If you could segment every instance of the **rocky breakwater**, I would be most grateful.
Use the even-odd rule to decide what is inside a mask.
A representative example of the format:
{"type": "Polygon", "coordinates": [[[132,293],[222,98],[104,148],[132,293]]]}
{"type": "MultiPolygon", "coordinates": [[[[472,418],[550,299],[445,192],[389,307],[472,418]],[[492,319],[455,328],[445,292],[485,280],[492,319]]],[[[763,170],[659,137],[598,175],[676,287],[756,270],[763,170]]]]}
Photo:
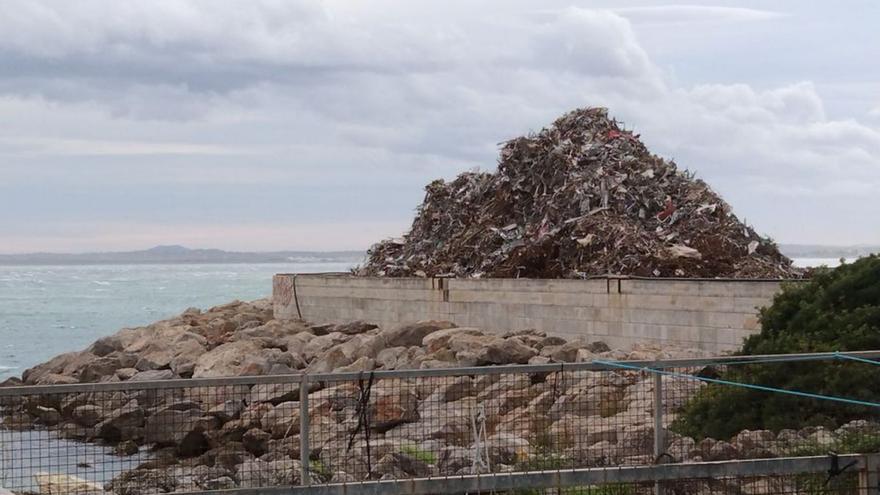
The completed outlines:
{"type": "MultiPolygon", "coordinates": [[[[304,461],[315,481],[338,481],[453,474],[558,466],[574,467],[650,463],[653,443],[653,377],[640,371],[566,371],[372,379],[367,374],[313,383],[309,392],[310,459],[300,459],[300,387],[293,379],[264,380],[260,383],[188,386],[185,379],[494,365],[563,363],[601,359],[623,360],[697,356],[699,351],[638,346],[628,352],[613,350],[601,342],[567,341],[530,330],[494,335],[440,321],[425,321],[388,329],[364,322],[330,325],[275,320],[267,300],[250,303],[235,302],[205,311],[189,310],[177,317],[140,328],[126,329],[98,341],[85,350],[62,355],[26,371],[22,377],[4,385],[131,382],[131,389],[22,397],[2,401],[4,428],[50,428],[65,438],[114,446],[120,456],[149,451],[149,459],[134,469],[124,470],[102,488],[120,495],[144,493],[298,484],[304,461]],[[137,382],[182,379],[174,388],[139,387],[137,382]]],[[[716,460],[725,458],[776,455],[783,433],[744,432],[730,441],[696,440],[668,433],[670,454],[677,460],[716,460]]],[[[667,398],[665,425],[699,388],[700,381],[666,376],[662,381],[667,398]]],[[[834,444],[836,433],[818,429],[810,432],[785,432],[785,445],[834,444]]],[[[115,466],[94,466],[99,470],[113,470],[115,466]]]]}

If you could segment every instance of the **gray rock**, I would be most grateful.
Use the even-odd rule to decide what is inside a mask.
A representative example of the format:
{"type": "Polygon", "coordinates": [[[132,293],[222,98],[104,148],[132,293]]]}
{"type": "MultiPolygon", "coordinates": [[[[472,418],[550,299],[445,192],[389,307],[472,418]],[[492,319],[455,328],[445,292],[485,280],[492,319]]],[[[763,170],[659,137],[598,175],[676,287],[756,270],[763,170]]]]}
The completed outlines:
{"type": "Polygon", "coordinates": [[[428,320],[405,325],[389,330],[385,330],[380,333],[387,347],[408,346],[413,346],[422,345],[423,339],[428,335],[434,332],[455,327],[454,323],[447,321],[442,321],[428,320]]]}
{"type": "Polygon", "coordinates": [[[267,452],[268,442],[271,438],[270,434],[260,429],[252,428],[244,433],[242,439],[242,443],[246,451],[252,454],[256,457],[260,457],[267,452]]]}
{"type": "Polygon", "coordinates": [[[279,439],[299,433],[300,423],[300,403],[291,401],[278,404],[271,410],[266,413],[261,420],[262,429],[270,433],[272,438],[279,439]]]}
{"type": "Polygon", "coordinates": [[[130,378],[129,381],[137,382],[144,381],[152,381],[167,380],[176,378],[174,372],[168,369],[162,370],[154,370],[140,371],[130,378]]]}
{"type": "Polygon", "coordinates": [[[182,442],[187,435],[194,431],[201,415],[198,410],[188,410],[184,411],[168,408],[159,411],[146,418],[144,428],[144,442],[164,446],[176,446],[182,442]]]}
{"type": "Polygon", "coordinates": [[[134,400],[108,414],[105,419],[96,425],[96,432],[99,437],[109,442],[117,442],[127,440],[135,440],[142,437],[145,418],[144,410],[139,406],[138,402],[134,400]]]}
{"type": "Polygon", "coordinates": [[[377,325],[359,320],[337,325],[333,327],[333,331],[348,335],[352,335],[364,333],[379,327],[377,325]]]}
{"type": "Polygon", "coordinates": [[[90,404],[80,406],[76,407],[72,410],[72,416],[75,422],[81,426],[90,427],[94,426],[101,421],[103,414],[103,408],[90,404]]]}
{"type": "Polygon", "coordinates": [[[54,426],[61,422],[62,417],[59,411],[53,408],[41,406],[36,406],[34,412],[40,423],[49,426],[54,426]]]}

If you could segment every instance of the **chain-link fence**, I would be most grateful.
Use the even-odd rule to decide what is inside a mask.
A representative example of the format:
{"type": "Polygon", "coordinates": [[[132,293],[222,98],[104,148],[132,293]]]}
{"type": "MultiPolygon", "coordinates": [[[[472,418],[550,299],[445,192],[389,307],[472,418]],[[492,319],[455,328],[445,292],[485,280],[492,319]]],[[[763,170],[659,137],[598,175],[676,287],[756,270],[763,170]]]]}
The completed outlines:
{"type": "MultiPolygon", "coordinates": [[[[721,358],[633,364],[629,370],[588,363],[309,375],[298,375],[0,388],[0,485],[15,492],[70,493],[112,491],[118,495],[426,479],[508,478],[515,474],[582,471],[615,472],[627,468],[654,468],[746,459],[817,455],[838,449],[841,436],[880,439],[880,429],[865,421],[849,424],[842,432],[817,427],[794,431],[744,431],[731,438],[697,440],[675,432],[674,424],[684,406],[706,386],[702,380],[737,359],[721,358]]],[[[591,483],[535,486],[539,491],[551,486],[582,487],[581,493],[640,493],[645,486],[673,493],[826,493],[805,488],[811,478],[794,473],[774,481],[766,471],[753,480],[745,470],[732,478],[689,476],[671,482],[656,477],[636,482],[619,477],[606,486],[625,492],[600,491],[591,483]]],[[[832,477],[835,483],[855,472],[852,467],[832,477]]],[[[827,460],[820,457],[821,473],[829,469],[827,460]]],[[[527,490],[518,486],[491,490],[527,490]]]]}

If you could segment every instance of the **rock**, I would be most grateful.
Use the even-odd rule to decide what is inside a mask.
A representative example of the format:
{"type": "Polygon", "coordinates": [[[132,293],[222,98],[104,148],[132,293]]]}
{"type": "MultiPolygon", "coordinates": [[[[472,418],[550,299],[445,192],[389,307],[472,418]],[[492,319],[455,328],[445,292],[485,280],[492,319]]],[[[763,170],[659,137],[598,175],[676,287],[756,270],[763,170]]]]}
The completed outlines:
{"type": "Polygon", "coordinates": [[[91,404],[86,404],[74,408],[71,414],[75,422],[80,425],[86,427],[93,427],[101,421],[103,414],[102,408],[91,404]]]}
{"type": "Polygon", "coordinates": [[[667,453],[672,457],[674,462],[684,462],[690,460],[692,456],[692,453],[695,449],[696,443],[693,438],[680,436],[677,436],[667,443],[667,453]]]}
{"type": "Polygon", "coordinates": [[[124,348],[119,338],[112,336],[108,336],[97,340],[87,349],[87,351],[97,356],[102,357],[111,354],[111,353],[120,351],[124,348]]]}
{"type": "Polygon", "coordinates": [[[115,374],[120,380],[125,381],[130,379],[138,373],[139,373],[139,370],[135,368],[121,368],[116,370],[115,374]]]}
{"type": "Polygon", "coordinates": [[[246,451],[252,454],[256,457],[259,457],[266,453],[268,444],[271,437],[270,434],[260,429],[252,428],[244,433],[242,439],[242,443],[246,451]]]}
{"type": "Polygon", "coordinates": [[[236,341],[221,345],[202,355],[196,360],[193,374],[193,378],[208,377],[253,376],[265,374],[271,367],[271,363],[264,356],[264,350],[258,343],[251,341],[236,341]]]}
{"type": "Polygon", "coordinates": [[[487,439],[486,444],[489,454],[490,460],[493,465],[502,464],[514,464],[528,459],[531,452],[531,448],[528,441],[512,433],[497,433],[487,439]]]}
{"type": "Polygon", "coordinates": [[[311,374],[328,373],[334,370],[353,363],[353,358],[337,347],[333,347],[316,357],[309,365],[306,369],[306,374],[311,374]]]}
{"type": "Polygon", "coordinates": [[[132,376],[129,380],[134,382],[145,381],[151,381],[166,380],[176,378],[174,372],[168,369],[163,370],[156,370],[140,371],[132,376]]]}
{"type": "Polygon", "coordinates": [[[167,408],[157,412],[146,418],[144,428],[144,443],[155,444],[162,446],[175,446],[182,442],[186,436],[193,432],[201,415],[198,410],[178,410],[167,408]]]}
{"type": "Polygon", "coordinates": [[[402,346],[392,347],[380,350],[375,359],[377,367],[388,370],[398,369],[397,364],[400,356],[410,348],[402,346]]]}
{"type": "Polygon", "coordinates": [[[553,448],[561,450],[570,446],[580,450],[602,441],[617,442],[620,431],[619,425],[607,419],[597,417],[593,418],[571,415],[566,415],[552,423],[546,434],[550,437],[553,448]]]}
{"type": "Polygon", "coordinates": [[[394,386],[384,389],[373,390],[370,403],[371,413],[371,425],[379,431],[384,431],[402,423],[418,421],[420,416],[418,410],[418,399],[414,392],[408,388],[394,386]]]}
{"type": "Polygon", "coordinates": [[[423,461],[411,456],[398,452],[394,452],[383,455],[374,468],[374,472],[380,476],[390,475],[390,479],[402,479],[416,477],[426,477],[431,473],[431,469],[429,465],[423,461]]]}
{"type": "Polygon", "coordinates": [[[38,487],[40,495],[76,495],[101,494],[105,492],[102,486],[75,476],[63,474],[38,473],[33,475],[34,480],[38,487]]]}
{"type": "Polygon", "coordinates": [[[776,438],[773,432],[768,430],[743,430],[735,436],[732,442],[736,450],[748,458],[760,458],[773,456],[772,448],[773,449],[776,438]]]}
{"type": "Polygon", "coordinates": [[[139,452],[139,448],[136,442],[129,440],[127,441],[121,442],[116,446],[115,451],[118,455],[125,456],[129,456],[137,454],[139,452]]]}
{"type": "Polygon", "coordinates": [[[142,408],[139,406],[137,401],[133,400],[120,408],[113,411],[102,421],[96,425],[96,430],[99,437],[109,442],[114,443],[126,440],[135,440],[141,438],[143,433],[142,429],[145,419],[145,414],[142,408]]]}
{"type": "Polygon", "coordinates": [[[352,335],[364,333],[379,327],[377,325],[359,320],[333,326],[333,331],[348,335],[352,335]]]}
{"type": "Polygon", "coordinates": [[[227,490],[231,489],[236,488],[236,483],[231,477],[227,476],[220,476],[220,477],[207,480],[204,481],[201,485],[204,489],[209,490],[227,490]]]}
{"type": "Polygon", "coordinates": [[[124,471],[112,480],[108,485],[109,491],[116,495],[141,495],[145,493],[167,493],[175,491],[178,485],[176,480],[167,470],[161,469],[136,469],[132,470],[124,471]]]}
{"type": "Polygon", "coordinates": [[[300,384],[295,382],[281,383],[259,384],[253,386],[247,398],[247,403],[251,404],[265,402],[275,404],[299,399],[300,384]]]}
{"type": "Polygon", "coordinates": [[[272,438],[277,439],[285,438],[299,433],[300,423],[300,403],[291,401],[278,404],[265,414],[261,420],[262,429],[270,433],[272,438]]]}
{"type": "Polygon", "coordinates": [[[57,385],[72,384],[79,383],[79,381],[76,377],[60,374],[47,374],[39,377],[37,381],[33,384],[46,385],[57,385]]]}
{"type": "Polygon", "coordinates": [[[333,372],[338,373],[360,372],[373,370],[375,367],[375,363],[374,359],[367,357],[361,357],[349,364],[334,369],[333,372]]]}
{"type": "Polygon", "coordinates": [[[476,391],[474,384],[474,380],[468,376],[461,376],[457,377],[443,377],[442,382],[438,384],[434,392],[425,402],[430,402],[432,399],[443,403],[454,402],[469,396],[475,395],[476,391]]]}
{"type": "MultiPolygon", "coordinates": [[[[620,445],[623,455],[627,456],[640,455],[648,455],[653,454],[654,440],[654,426],[640,425],[639,426],[627,427],[623,428],[622,438],[620,441],[620,445]]],[[[662,430],[662,434],[668,434],[662,430]]]]}
{"type": "Polygon", "coordinates": [[[476,328],[466,327],[453,327],[432,332],[426,335],[418,345],[424,346],[427,353],[434,353],[447,347],[449,340],[454,336],[459,334],[464,335],[479,336],[484,335],[482,331],[476,328]]]}
{"type": "Polygon", "coordinates": [[[52,426],[56,425],[61,422],[62,417],[58,410],[53,408],[40,406],[36,406],[35,410],[35,414],[39,422],[43,424],[48,426],[52,426]]]}
{"type": "Polygon", "coordinates": [[[442,321],[428,320],[400,326],[391,330],[385,330],[380,333],[387,347],[406,346],[413,346],[422,345],[424,338],[428,335],[434,332],[455,327],[454,323],[447,321],[442,321]]]}
{"type": "Polygon", "coordinates": [[[80,382],[87,383],[104,381],[106,377],[114,376],[118,369],[132,367],[137,361],[137,357],[133,355],[119,352],[115,352],[111,354],[96,358],[84,364],[78,371],[80,382]]]}
{"type": "Polygon", "coordinates": [[[808,435],[807,439],[812,442],[821,447],[830,447],[835,444],[835,440],[831,432],[820,427],[815,431],[808,435]]]}
{"type": "Polygon", "coordinates": [[[315,337],[309,340],[302,349],[302,353],[307,362],[313,362],[317,356],[334,347],[350,339],[350,336],[337,332],[332,332],[325,335],[315,337]]]}
{"type": "Polygon", "coordinates": [[[267,462],[260,459],[245,460],[235,468],[235,476],[238,481],[238,487],[244,488],[286,486],[298,485],[300,478],[301,466],[298,461],[288,460],[267,462]]]}
{"type": "Polygon", "coordinates": [[[735,446],[727,442],[722,441],[718,441],[711,446],[706,456],[707,460],[714,461],[730,460],[737,458],[739,453],[735,447],[735,446]]]}
{"type": "Polygon", "coordinates": [[[207,414],[219,419],[221,423],[224,423],[239,416],[245,405],[242,400],[227,400],[214,406],[208,410],[207,414]]]}
{"type": "Polygon", "coordinates": [[[549,357],[555,362],[576,362],[579,350],[588,348],[589,344],[582,340],[574,340],[557,346],[553,346],[550,348],[545,347],[541,352],[544,355],[549,357]]]}
{"type": "MultiPolygon", "coordinates": [[[[79,352],[71,352],[58,355],[46,362],[37,365],[24,371],[22,375],[22,380],[26,385],[41,384],[46,376],[52,374],[62,374],[64,369],[72,362],[78,359],[81,353],[79,352]]],[[[78,383],[78,380],[74,380],[74,383],[78,383]]]]}
{"type": "Polygon", "coordinates": [[[472,449],[456,446],[449,446],[442,449],[438,457],[438,465],[440,472],[444,474],[449,473],[457,473],[463,469],[468,468],[473,465],[474,458],[474,454],[472,449]]]}
{"type": "Polygon", "coordinates": [[[449,349],[454,352],[457,360],[463,364],[485,365],[498,364],[525,364],[538,353],[535,349],[526,346],[514,339],[505,339],[490,335],[476,335],[458,334],[451,337],[448,342],[449,349]]]}

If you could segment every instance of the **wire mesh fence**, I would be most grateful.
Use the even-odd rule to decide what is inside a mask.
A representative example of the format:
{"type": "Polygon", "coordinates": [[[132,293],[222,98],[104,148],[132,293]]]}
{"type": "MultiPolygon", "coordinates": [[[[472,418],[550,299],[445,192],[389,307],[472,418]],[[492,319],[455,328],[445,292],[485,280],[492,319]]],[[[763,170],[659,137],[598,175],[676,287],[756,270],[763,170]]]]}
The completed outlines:
{"type": "MultiPolygon", "coordinates": [[[[724,359],[640,364],[636,369],[617,369],[591,363],[355,373],[65,385],[0,389],[0,485],[14,492],[67,493],[113,492],[122,495],[441,478],[648,466],[813,455],[839,450],[841,438],[854,438],[868,446],[880,438],[880,428],[868,421],[853,422],[836,431],[818,427],[797,431],[744,431],[729,439],[695,439],[676,432],[675,423],[684,407],[707,385],[695,378],[728,366],[724,359]],[[675,375],[659,375],[654,369],[675,370],[675,375]]],[[[757,480],[742,476],[726,480],[721,478],[610,484],[617,492],[584,484],[579,493],[636,493],[663,488],[669,493],[850,493],[802,488],[810,477],[772,480],[765,473],[757,480]]]]}

